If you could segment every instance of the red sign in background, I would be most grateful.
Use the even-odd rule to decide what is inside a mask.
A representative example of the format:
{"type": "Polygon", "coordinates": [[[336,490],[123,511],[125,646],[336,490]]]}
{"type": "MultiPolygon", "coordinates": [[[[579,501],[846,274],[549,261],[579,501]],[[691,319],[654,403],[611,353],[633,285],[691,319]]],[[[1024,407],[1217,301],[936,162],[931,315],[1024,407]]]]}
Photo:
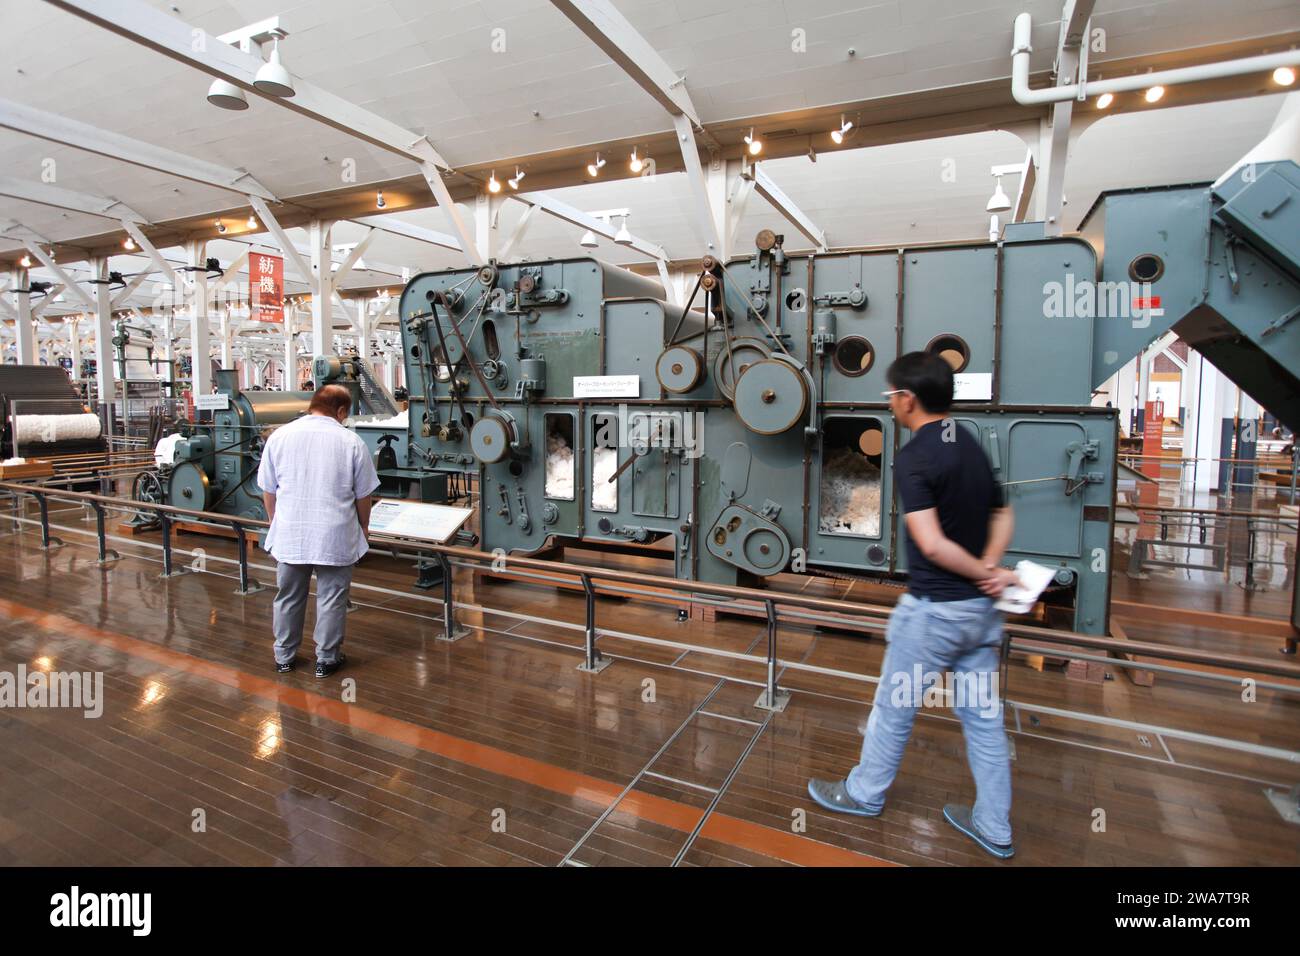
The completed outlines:
{"type": "Polygon", "coordinates": [[[282,323],[284,290],[283,281],[283,258],[257,253],[249,253],[250,318],[255,321],[282,323]]]}

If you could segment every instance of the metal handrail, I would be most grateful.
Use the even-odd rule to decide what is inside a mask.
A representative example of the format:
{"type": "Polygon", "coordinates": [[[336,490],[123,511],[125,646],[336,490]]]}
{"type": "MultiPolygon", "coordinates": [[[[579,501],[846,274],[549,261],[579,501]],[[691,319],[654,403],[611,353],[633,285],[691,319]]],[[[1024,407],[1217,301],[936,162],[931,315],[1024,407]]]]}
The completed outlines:
{"type": "MultiPolygon", "coordinates": [[[[639,572],[496,554],[459,546],[367,534],[368,543],[386,553],[400,547],[419,554],[431,554],[443,571],[444,640],[457,640],[450,558],[509,572],[510,568],[545,571],[551,575],[571,575],[582,584],[586,597],[585,669],[596,670],[603,666],[597,643],[593,582],[604,581],[635,585],[654,590],[620,591],[663,600],[663,590],[711,595],[729,600],[729,607],[760,615],[767,619],[768,642],[766,699],[775,704],[781,691],[776,684],[778,606],[821,612],[845,624],[854,618],[887,618],[894,610],[888,606],[806,596],[801,594],[663,577],[639,572]]],[[[170,538],[171,522],[178,519],[234,529],[239,545],[240,593],[252,593],[261,587],[249,579],[246,535],[249,530],[269,528],[268,521],[67,490],[54,490],[35,484],[0,482],[0,490],[35,497],[41,512],[42,548],[51,548],[47,499],[86,503],[96,514],[99,563],[104,564],[121,557],[106,547],[105,511],[109,509],[157,514],[162,535],[163,577],[175,576],[170,538]]],[[[1031,641],[1030,645],[1007,642],[1007,649],[1040,654],[1050,645],[1098,650],[1120,655],[1113,664],[1141,671],[1143,665],[1127,656],[1164,659],[1300,680],[1300,664],[1234,655],[1008,623],[1003,626],[1007,635],[1031,641]]]]}

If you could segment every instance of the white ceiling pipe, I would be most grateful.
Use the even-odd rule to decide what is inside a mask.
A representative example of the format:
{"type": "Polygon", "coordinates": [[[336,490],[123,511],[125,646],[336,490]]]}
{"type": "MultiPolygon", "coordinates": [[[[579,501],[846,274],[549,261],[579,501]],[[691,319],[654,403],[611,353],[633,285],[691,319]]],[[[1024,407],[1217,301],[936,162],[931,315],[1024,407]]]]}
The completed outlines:
{"type": "Polygon", "coordinates": [[[1278,53],[1115,78],[1034,89],[1029,87],[1032,20],[1029,13],[1022,13],[1015,18],[1012,57],[1012,91],[1014,99],[1022,105],[1041,105],[1108,93],[1134,92],[1158,85],[1167,87],[1182,84],[1245,74],[1270,72],[1279,67],[1300,67],[1300,50],[1295,49],[1278,53]]]}

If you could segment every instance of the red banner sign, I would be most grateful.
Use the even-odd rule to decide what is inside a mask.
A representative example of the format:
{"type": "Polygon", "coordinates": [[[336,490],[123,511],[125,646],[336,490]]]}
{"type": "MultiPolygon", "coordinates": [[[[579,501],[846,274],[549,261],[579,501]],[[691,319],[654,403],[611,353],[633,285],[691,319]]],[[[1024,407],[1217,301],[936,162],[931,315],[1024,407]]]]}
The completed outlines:
{"type": "Polygon", "coordinates": [[[250,316],[251,320],[282,324],[284,291],[283,280],[283,258],[257,253],[250,253],[249,258],[250,316]]]}

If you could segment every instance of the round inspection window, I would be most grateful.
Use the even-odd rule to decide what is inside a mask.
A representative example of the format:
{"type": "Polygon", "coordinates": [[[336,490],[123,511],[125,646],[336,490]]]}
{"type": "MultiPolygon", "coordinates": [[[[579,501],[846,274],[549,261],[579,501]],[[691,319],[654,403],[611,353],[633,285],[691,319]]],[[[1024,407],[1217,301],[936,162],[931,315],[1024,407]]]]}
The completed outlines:
{"type": "Polygon", "coordinates": [[[947,362],[955,373],[962,372],[970,362],[970,348],[960,336],[945,334],[934,338],[927,347],[926,351],[939,356],[947,362]]]}
{"type": "Polygon", "coordinates": [[[1129,264],[1128,273],[1131,280],[1137,282],[1150,283],[1156,281],[1164,274],[1164,262],[1159,256],[1147,253],[1136,256],[1129,264]]]}
{"type": "Polygon", "coordinates": [[[866,373],[872,366],[875,357],[874,348],[868,340],[859,336],[850,336],[838,341],[832,354],[833,363],[837,370],[846,376],[859,376],[866,373]]]}
{"type": "Polygon", "coordinates": [[[858,439],[859,450],[868,457],[879,457],[883,450],[883,430],[878,427],[870,427],[861,432],[858,439]]]}

